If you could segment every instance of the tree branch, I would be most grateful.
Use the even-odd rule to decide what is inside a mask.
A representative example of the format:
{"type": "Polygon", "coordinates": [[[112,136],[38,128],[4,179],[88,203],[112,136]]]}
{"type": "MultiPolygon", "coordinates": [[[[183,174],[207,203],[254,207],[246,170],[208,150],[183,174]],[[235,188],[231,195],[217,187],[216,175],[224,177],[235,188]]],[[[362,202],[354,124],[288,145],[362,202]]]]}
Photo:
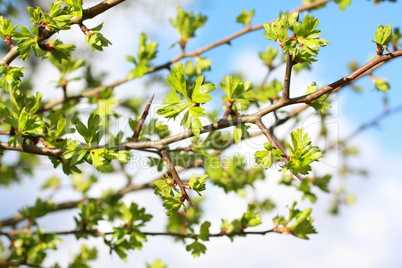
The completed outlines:
{"type": "Polygon", "coordinates": [[[293,64],[292,56],[288,50],[286,53],[286,67],[284,79],[284,83],[283,87],[282,97],[285,102],[289,101],[290,93],[290,86],[291,76],[293,64]]]}
{"type": "Polygon", "coordinates": [[[132,137],[131,136],[131,141],[137,142],[141,131],[142,129],[142,127],[149,112],[149,110],[155,95],[153,95],[146,106],[142,115],[142,116],[137,125],[134,133],[132,137]]]}
{"type": "Polygon", "coordinates": [[[194,206],[189,196],[186,191],[186,189],[175,168],[166,149],[163,149],[159,150],[163,158],[164,158],[167,163],[169,170],[174,179],[176,183],[179,187],[182,194],[182,197],[189,202],[189,205],[194,208],[194,206]]]}
{"type": "MultiPolygon", "coordinates": [[[[106,0],[90,8],[83,10],[83,17],[75,17],[70,20],[70,25],[82,23],[85,20],[90,19],[98,15],[119,4],[126,0],[106,0]]],[[[0,66],[7,66],[15,59],[19,56],[18,47],[12,45],[9,51],[0,61],[0,66]]],[[[52,30],[53,31],[47,31],[47,34],[43,37],[38,39],[38,44],[45,40],[49,38],[57,32],[52,30]]]]}

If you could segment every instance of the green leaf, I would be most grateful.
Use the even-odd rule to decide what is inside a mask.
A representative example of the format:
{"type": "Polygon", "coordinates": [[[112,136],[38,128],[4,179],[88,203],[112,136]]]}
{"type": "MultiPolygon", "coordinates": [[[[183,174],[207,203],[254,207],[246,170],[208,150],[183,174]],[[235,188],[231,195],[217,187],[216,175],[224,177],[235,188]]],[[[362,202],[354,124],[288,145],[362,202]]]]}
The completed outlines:
{"type": "Polygon", "coordinates": [[[318,37],[322,31],[316,29],[318,23],[318,19],[311,15],[307,15],[303,18],[302,22],[298,22],[295,18],[295,14],[291,14],[289,15],[281,15],[281,17],[273,22],[268,24],[264,24],[267,39],[276,41],[281,47],[284,52],[289,51],[295,61],[299,63],[310,63],[316,61],[315,57],[316,57],[320,48],[326,46],[329,42],[318,37]],[[295,32],[295,36],[289,39],[289,29],[295,32]]]}
{"type": "Polygon", "coordinates": [[[76,190],[84,194],[88,192],[89,191],[93,184],[97,182],[97,178],[93,175],[86,177],[84,175],[75,173],[71,177],[72,182],[75,190],[76,190]]]}
{"type": "MultiPolygon", "coordinates": [[[[332,107],[332,105],[324,101],[326,101],[328,97],[326,94],[324,94],[314,101],[308,104],[312,107],[318,112],[322,114],[326,114],[327,109],[333,108],[332,107]]],[[[314,81],[311,85],[312,86],[308,86],[307,89],[306,94],[310,94],[317,91],[318,90],[317,85],[314,81]]]]}
{"type": "Polygon", "coordinates": [[[25,70],[25,68],[0,66],[0,74],[3,74],[2,75],[0,79],[0,87],[6,91],[7,92],[9,92],[16,89],[20,86],[21,82],[21,78],[23,77],[23,72],[21,71],[25,70]]]}
{"type": "Polygon", "coordinates": [[[264,52],[260,52],[259,55],[259,57],[264,63],[267,67],[271,68],[273,67],[273,63],[277,56],[279,51],[273,47],[272,46],[268,46],[266,50],[264,52]]]}
{"type": "Polygon", "coordinates": [[[140,37],[138,50],[137,54],[137,58],[131,57],[133,56],[128,56],[127,55],[126,60],[131,62],[135,64],[136,68],[130,71],[128,75],[128,79],[132,79],[134,78],[141,77],[146,73],[148,72],[148,65],[150,61],[156,57],[158,44],[156,42],[147,39],[147,35],[143,33],[141,33],[140,37]]]}
{"type": "Polygon", "coordinates": [[[215,89],[215,85],[211,83],[209,83],[203,84],[204,76],[203,77],[202,75],[197,77],[191,98],[193,102],[198,103],[205,103],[211,100],[212,96],[208,93],[214,90],[215,89]]]}
{"type": "Polygon", "coordinates": [[[379,91],[384,92],[382,93],[387,93],[390,88],[390,84],[387,81],[387,80],[380,78],[372,77],[372,79],[374,82],[375,88],[379,91]]]}
{"type": "Polygon", "coordinates": [[[179,193],[174,197],[162,197],[163,199],[163,205],[167,210],[166,215],[171,216],[176,214],[182,206],[183,204],[184,203],[180,201],[179,198],[181,195],[181,193],[179,193]]]}
{"type": "Polygon", "coordinates": [[[244,24],[246,27],[249,26],[250,26],[251,21],[255,14],[255,10],[251,10],[250,12],[245,10],[242,10],[242,13],[236,18],[236,22],[244,24]]]}
{"type": "Polygon", "coordinates": [[[189,185],[191,189],[195,191],[201,196],[200,192],[205,190],[206,188],[205,180],[208,176],[209,175],[205,175],[198,177],[198,178],[194,176],[194,173],[190,178],[188,185],[189,185]]]}
{"type": "Polygon", "coordinates": [[[264,169],[267,169],[271,167],[274,162],[274,161],[278,161],[283,159],[283,152],[280,150],[273,148],[271,144],[267,141],[264,145],[264,146],[266,150],[263,150],[255,152],[254,155],[256,163],[262,165],[264,169]]]}
{"type": "Polygon", "coordinates": [[[103,48],[108,46],[112,44],[109,40],[104,37],[99,31],[102,29],[103,25],[103,23],[102,23],[97,26],[91,29],[90,28],[86,34],[86,40],[87,44],[91,46],[92,50],[104,51],[103,50],[103,48]]]}
{"type": "Polygon", "coordinates": [[[201,243],[197,241],[194,241],[193,243],[186,246],[186,250],[190,252],[194,257],[198,257],[202,255],[200,254],[205,254],[207,248],[201,243]]]}
{"type": "Polygon", "coordinates": [[[375,39],[376,40],[372,41],[386,49],[387,45],[388,46],[392,39],[392,34],[393,34],[391,25],[384,26],[380,24],[377,29],[376,33],[375,34],[375,39]]]}
{"type": "Polygon", "coordinates": [[[179,6],[177,9],[177,15],[176,19],[174,19],[170,18],[169,20],[170,24],[174,27],[179,34],[181,41],[186,42],[191,38],[195,37],[195,31],[199,28],[203,26],[207,19],[207,17],[202,15],[199,13],[195,15],[191,12],[187,12],[183,11],[182,7],[179,6]]]}
{"type": "Polygon", "coordinates": [[[311,141],[307,133],[305,134],[303,133],[303,129],[297,129],[296,131],[291,133],[291,139],[292,145],[286,142],[286,146],[288,149],[290,154],[290,158],[287,164],[285,164],[283,171],[290,170],[294,175],[298,175],[300,173],[306,175],[311,169],[310,164],[315,161],[322,157],[322,154],[318,147],[311,145],[311,141]]]}
{"type": "Polygon", "coordinates": [[[339,4],[339,9],[342,11],[344,11],[347,7],[348,6],[351,4],[352,0],[335,0],[335,3],[339,4]]]}
{"type": "Polygon", "coordinates": [[[211,225],[211,223],[207,221],[206,221],[201,225],[200,229],[199,238],[204,241],[209,241],[209,238],[210,234],[209,229],[211,225]]]}

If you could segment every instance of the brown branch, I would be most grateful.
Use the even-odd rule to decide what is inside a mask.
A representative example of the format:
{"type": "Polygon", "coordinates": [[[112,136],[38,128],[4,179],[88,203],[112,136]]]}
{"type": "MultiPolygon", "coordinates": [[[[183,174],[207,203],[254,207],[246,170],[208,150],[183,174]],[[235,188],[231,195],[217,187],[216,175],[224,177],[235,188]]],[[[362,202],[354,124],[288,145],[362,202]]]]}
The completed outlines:
{"type": "Polygon", "coordinates": [[[259,128],[264,135],[265,135],[268,140],[273,146],[274,147],[279,150],[282,151],[282,156],[286,159],[288,158],[283,147],[277,140],[274,136],[262,122],[259,118],[258,120],[255,121],[255,123],[259,128]]]}
{"type": "Polygon", "coordinates": [[[146,106],[142,115],[142,116],[137,125],[134,133],[131,139],[131,141],[137,142],[141,131],[146,118],[148,116],[149,110],[155,95],[153,95],[146,106]]]}
{"type": "MultiPolygon", "coordinates": [[[[166,63],[162,65],[151,68],[149,68],[148,72],[153,72],[160,69],[169,68],[170,65],[184,58],[198,56],[212,49],[225,44],[230,44],[232,40],[233,40],[247,33],[262,29],[264,24],[272,22],[273,21],[271,21],[264,23],[251,27],[246,27],[241,30],[222,39],[213,43],[207,45],[201,48],[195,50],[191,52],[183,53],[172,59],[166,63]]],[[[334,0],[324,0],[308,4],[310,5],[301,6],[289,12],[289,14],[298,12],[307,11],[313,9],[317,7],[333,1],[334,0]]]]}
{"type": "MultiPolygon", "coordinates": [[[[222,232],[210,234],[209,237],[231,237],[249,235],[265,235],[269,233],[278,232],[273,229],[269,229],[262,231],[246,231],[242,230],[235,232],[222,232]]],[[[70,231],[64,231],[48,233],[44,233],[43,235],[48,235],[52,234],[61,235],[88,235],[104,237],[108,235],[112,235],[116,232],[110,231],[112,232],[103,232],[87,230],[72,230],[70,231]]],[[[149,236],[168,236],[181,238],[198,239],[201,234],[193,234],[189,233],[187,234],[171,232],[140,232],[144,235],[149,236]]],[[[0,232],[0,235],[10,236],[8,233],[0,232]]]]}
{"type": "Polygon", "coordinates": [[[107,88],[112,88],[122,84],[128,81],[128,80],[129,79],[126,78],[119,80],[107,85],[97,87],[87,91],[85,91],[75,96],[72,96],[67,98],[63,98],[46,104],[42,107],[38,109],[37,113],[41,113],[45,111],[47,111],[59,104],[70,101],[71,100],[78,100],[82,98],[91,96],[95,95],[99,93],[107,88]]]}
{"type": "Polygon", "coordinates": [[[23,144],[16,144],[16,146],[8,145],[7,142],[0,142],[0,149],[5,150],[17,151],[29,153],[39,155],[43,155],[53,157],[58,157],[63,153],[67,150],[65,149],[58,148],[52,149],[44,147],[38,147],[33,145],[23,144]]]}
{"type": "MultiPolygon", "coordinates": [[[[260,110],[253,114],[244,116],[230,120],[220,120],[217,122],[206,126],[201,130],[201,134],[245,123],[255,123],[255,121],[272,112],[283,107],[299,103],[310,103],[323,95],[335,92],[366,75],[383,64],[395,58],[402,56],[402,50],[397,50],[397,51],[379,56],[367,63],[350,74],[329,85],[324,87],[319,90],[308,95],[305,95],[291,99],[287,102],[281,99],[269,106],[260,110]]],[[[119,150],[142,149],[153,148],[158,150],[162,149],[166,145],[186,139],[190,137],[194,136],[190,129],[181,133],[155,141],[129,142],[123,143],[118,146],[119,150]]],[[[0,149],[13,150],[42,155],[46,155],[54,157],[60,156],[66,149],[51,149],[26,145],[19,145],[15,148],[9,146],[4,142],[0,142],[0,149]]],[[[106,87],[101,87],[91,90],[93,91],[102,91],[100,90],[106,87]]],[[[90,92],[85,92],[81,95],[90,95],[90,92]]]]}
{"type": "MultiPolygon", "coordinates": [[[[85,20],[90,19],[98,15],[119,4],[126,0],[106,0],[90,8],[83,10],[83,17],[75,17],[71,19],[69,23],[72,25],[81,23],[85,20]]],[[[11,45],[9,51],[0,61],[0,66],[7,66],[15,59],[19,56],[18,47],[11,45]]],[[[46,31],[46,34],[43,34],[38,40],[38,44],[45,40],[49,38],[57,32],[52,30],[50,31],[46,31]]]]}
{"type": "Polygon", "coordinates": [[[394,58],[402,56],[402,50],[398,50],[387,54],[380,55],[375,58],[359,68],[350,74],[338,80],[333,83],[318,90],[308,95],[304,95],[290,100],[290,104],[299,103],[310,103],[325,94],[335,92],[359,78],[372,72],[373,68],[375,68],[379,65],[381,65],[394,58]]]}
{"type": "MultiPolygon", "coordinates": [[[[153,181],[139,185],[129,184],[124,187],[115,193],[109,196],[109,198],[115,199],[123,196],[131,192],[146,189],[154,188],[153,181]]],[[[87,198],[75,201],[70,201],[57,204],[54,208],[50,209],[49,212],[53,212],[58,211],[75,208],[80,204],[87,202],[87,198]]],[[[26,219],[23,215],[19,214],[14,216],[6,219],[0,220],[0,227],[8,226],[12,226],[26,219]]],[[[95,200],[99,203],[103,202],[106,198],[98,198],[95,200]]],[[[161,179],[158,177],[156,180],[161,179]]]]}
{"type": "Polygon", "coordinates": [[[284,101],[288,101],[290,96],[290,86],[291,76],[293,64],[292,56],[289,51],[286,54],[286,67],[284,79],[284,83],[283,87],[282,97],[284,101]]]}
{"type": "Polygon", "coordinates": [[[183,198],[188,201],[189,205],[193,208],[194,208],[194,205],[193,205],[191,200],[182,181],[179,176],[176,169],[173,164],[169,155],[165,148],[159,150],[162,156],[165,160],[166,161],[170,172],[174,179],[176,183],[179,187],[183,198]]]}
{"type": "MultiPolygon", "coordinates": [[[[247,27],[223,39],[203,47],[187,53],[182,53],[164,64],[154,67],[148,68],[148,72],[145,74],[149,74],[163,69],[169,69],[172,64],[184,58],[190,57],[197,56],[210,50],[221,45],[229,43],[234,39],[243,35],[249,32],[259,30],[263,28],[263,24],[252,27],[247,27]]],[[[71,97],[67,99],[61,99],[47,104],[37,112],[42,112],[50,109],[56,105],[71,100],[80,99],[84,97],[94,95],[98,93],[107,87],[111,87],[119,85],[129,81],[127,78],[119,80],[111,85],[97,88],[92,90],[86,91],[78,95],[71,97]],[[100,90],[98,89],[103,88],[100,90]]],[[[334,0],[322,0],[324,1],[317,2],[304,6],[295,9],[288,13],[300,12],[312,9],[316,7],[328,3],[334,0]]],[[[81,23],[80,21],[76,21],[77,24],[81,23]]]]}

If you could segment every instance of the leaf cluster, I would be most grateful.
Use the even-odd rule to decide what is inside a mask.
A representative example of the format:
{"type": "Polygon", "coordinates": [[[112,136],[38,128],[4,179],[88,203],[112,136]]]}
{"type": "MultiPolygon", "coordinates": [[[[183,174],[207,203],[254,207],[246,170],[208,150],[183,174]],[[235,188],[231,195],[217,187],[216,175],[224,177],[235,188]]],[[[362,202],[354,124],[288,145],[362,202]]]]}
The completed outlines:
{"type": "Polygon", "coordinates": [[[319,37],[321,31],[315,29],[318,25],[318,19],[311,15],[306,15],[301,22],[297,21],[294,15],[286,15],[282,14],[280,18],[269,24],[263,24],[266,31],[266,39],[276,41],[281,47],[284,52],[288,51],[292,55],[293,61],[297,63],[302,62],[310,63],[315,61],[320,47],[326,46],[329,42],[319,37]],[[290,29],[294,34],[293,36],[289,36],[290,29]]]}
{"type": "Polygon", "coordinates": [[[126,56],[126,60],[135,64],[135,68],[128,73],[128,79],[138,78],[143,76],[144,74],[148,72],[148,65],[150,61],[156,57],[158,51],[157,50],[158,44],[151,40],[147,39],[147,34],[141,33],[138,47],[137,58],[130,56],[126,56]]]}
{"type": "Polygon", "coordinates": [[[274,230],[279,233],[288,234],[292,234],[292,235],[302,239],[309,240],[308,235],[317,233],[315,229],[312,224],[314,222],[314,218],[311,217],[312,209],[308,208],[302,211],[295,208],[297,202],[293,202],[289,209],[289,214],[287,218],[283,216],[276,216],[273,220],[275,226],[274,230]]]}
{"type": "Polygon", "coordinates": [[[198,76],[195,82],[191,87],[187,85],[183,66],[181,63],[171,69],[171,75],[168,74],[167,81],[172,88],[172,93],[168,94],[166,98],[162,101],[165,106],[157,111],[157,114],[162,115],[166,118],[172,118],[176,119],[177,115],[184,113],[180,124],[185,128],[190,128],[195,135],[199,135],[203,127],[200,117],[206,117],[205,109],[198,106],[211,100],[212,96],[208,93],[214,90],[216,86],[211,83],[204,83],[204,76],[198,76]]]}

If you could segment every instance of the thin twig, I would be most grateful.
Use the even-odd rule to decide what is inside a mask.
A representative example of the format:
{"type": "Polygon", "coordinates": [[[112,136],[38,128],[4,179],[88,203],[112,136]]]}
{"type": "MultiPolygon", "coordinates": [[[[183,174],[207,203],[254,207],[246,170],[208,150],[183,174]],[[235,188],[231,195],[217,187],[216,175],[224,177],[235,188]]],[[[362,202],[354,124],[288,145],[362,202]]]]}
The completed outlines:
{"type": "MultiPolygon", "coordinates": [[[[106,0],[90,8],[83,10],[83,17],[74,17],[68,22],[72,25],[75,24],[80,24],[85,20],[90,19],[98,15],[119,4],[126,0],[106,0]]],[[[0,61],[0,66],[8,66],[12,61],[18,57],[20,53],[17,46],[11,45],[9,51],[0,61]]],[[[43,35],[37,40],[38,44],[45,40],[49,38],[57,32],[52,30],[50,31],[46,31],[46,34],[43,35]]]]}
{"type": "Polygon", "coordinates": [[[285,72],[283,89],[282,93],[282,97],[284,101],[289,101],[290,93],[290,85],[292,69],[293,65],[292,56],[289,51],[286,54],[286,68],[285,72]]]}
{"type": "Polygon", "coordinates": [[[274,136],[263,123],[260,119],[259,119],[255,121],[255,124],[259,127],[262,132],[266,137],[271,144],[277,149],[281,151],[282,151],[282,156],[286,159],[288,158],[283,147],[277,140],[274,136]]]}
{"type": "MultiPolygon", "coordinates": [[[[236,38],[253,31],[259,30],[263,28],[264,23],[253,27],[247,27],[229,36],[218,41],[193,51],[192,52],[182,53],[174,58],[165,63],[158,66],[148,68],[148,72],[145,74],[149,74],[163,69],[169,69],[172,64],[184,58],[198,56],[216,47],[229,43],[236,38]]],[[[118,81],[108,86],[99,87],[82,93],[78,95],[71,97],[67,99],[61,99],[47,104],[42,107],[38,112],[42,112],[51,108],[58,104],[65,102],[69,100],[74,100],[83,98],[83,97],[95,95],[107,87],[112,87],[128,82],[129,80],[125,78],[118,81]]],[[[300,12],[312,9],[316,7],[328,3],[334,0],[325,0],[323,1],[317,2],[304,6],[302,6],[291,11],[288,13],[300,12]]],[[[77,25],[83,21],[76,21],[77,25]]],[[[2,65],[0,60],[0,66],[2,65]]],[[[14,56],[17,57],[18,55],[14,56]]]]}
{"type": "Polygon", "coordinates": [[[166,161],[170,172],[174,179],[176,183],[179,187],[182,194],[182,197],[189,202],[189,204],[193,209],[194,207],[194,206],[188,194],[187,193],[186,189],[176,170],[172,162],[168,152],[164,148],[160,150],[159,150],[162,156],[165,160],[166,161]]]}
{"type": "Polygon", "coordinates": [[[131,141],[137,142],[141,131],[146,118],[148,116],[149,110],[155,95],[153,95],[147,104],[142,115],[142,116],[137,125],[134,133],[131,139],[131,141]]]}

